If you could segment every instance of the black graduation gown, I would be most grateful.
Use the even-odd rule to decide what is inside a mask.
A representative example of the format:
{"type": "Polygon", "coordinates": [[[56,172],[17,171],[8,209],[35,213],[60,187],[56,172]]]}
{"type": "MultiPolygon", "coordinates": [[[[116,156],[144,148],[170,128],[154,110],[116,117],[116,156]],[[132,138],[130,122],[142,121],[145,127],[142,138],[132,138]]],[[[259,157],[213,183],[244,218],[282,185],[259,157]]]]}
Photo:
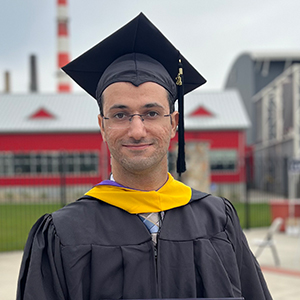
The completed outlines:
{"type": "Polygon", "coordinates": [[[245,237],[241,229],[236,212],[228,200],[216,197],[193,190],[191,201],[187,205],[166,211],[162,227],[158,239],[158,255],[156,260],[150,234],[138,216],[88,196],[86,196],[54,213],[41,217],[32,228],[25,248],[19,276],[17,300],[56,300],[65,299],[78,300],[89,299],[94,300],[128,298],[184,298],[243,297],[247,300],[257,300],[272,299],[270,295],[259,266],[249,248],[245,237]]]}

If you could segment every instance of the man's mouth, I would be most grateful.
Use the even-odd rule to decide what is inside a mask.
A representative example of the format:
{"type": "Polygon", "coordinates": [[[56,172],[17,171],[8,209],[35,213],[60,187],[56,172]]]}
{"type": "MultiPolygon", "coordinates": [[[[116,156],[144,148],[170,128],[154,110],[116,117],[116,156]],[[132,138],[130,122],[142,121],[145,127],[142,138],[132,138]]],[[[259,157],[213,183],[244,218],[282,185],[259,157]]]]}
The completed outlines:
{"type": "Polygon", "coordinates": [[[131,150],[144,150],[151,146],[151,143],[146,143],[148,144],[142,143],[144,144],[124,144],[123,147],[124,147],[131,150]]]}

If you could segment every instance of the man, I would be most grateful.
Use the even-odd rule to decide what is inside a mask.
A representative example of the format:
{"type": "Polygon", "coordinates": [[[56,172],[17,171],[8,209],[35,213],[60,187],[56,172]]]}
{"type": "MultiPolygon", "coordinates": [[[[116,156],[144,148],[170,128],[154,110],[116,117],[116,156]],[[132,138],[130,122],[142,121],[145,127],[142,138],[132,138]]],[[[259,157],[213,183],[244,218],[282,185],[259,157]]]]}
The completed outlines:
{"type": "MultiPolygon", "coordinates": [[[[139,16],[108,38],[63,68],[69,75],[97,100],[100,108],[99,123],[103,139],[108,145],[111,155],[112,177],[98,184],[77,201],[52,214],[40,218],[31,230],[25,250],[18,285],[18,299],[70,299],[75,300],[98,299],[195,298],[229,298],[253,300],[271,299],[261,271],[247,244],[234,209],[230,202],[195,190],[175,180],[168,172],[167,156],[170,139],[174,137],[178,123],[182,134],[182,96],[206,81],[165,38],[144,15],[139,16]],[[181,112],[174,111],[174,102],[177,97],[180,102],[181,112]]],[[[184,156],[181,151],[178,165],[179,173],[184,171],[184,156]]],[[[179,148],[183,150],[181,138],[179,148]]]]}

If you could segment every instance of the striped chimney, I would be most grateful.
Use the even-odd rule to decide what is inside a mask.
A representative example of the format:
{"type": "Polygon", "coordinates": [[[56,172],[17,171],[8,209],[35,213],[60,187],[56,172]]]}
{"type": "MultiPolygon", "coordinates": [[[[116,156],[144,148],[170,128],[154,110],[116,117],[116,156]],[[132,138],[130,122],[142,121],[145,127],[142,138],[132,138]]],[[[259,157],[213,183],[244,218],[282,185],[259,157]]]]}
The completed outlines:
{"type": "Polygon", "coordinates": [[[57,0],[57,69],[58,67],[57,75],[57,93],[66,93],[71,92],[71,83],[68,76],[63,72],[60,68],[64,66],[70,62],[69,47],[68,21],[68,7],[67,0],[57,0]]]}

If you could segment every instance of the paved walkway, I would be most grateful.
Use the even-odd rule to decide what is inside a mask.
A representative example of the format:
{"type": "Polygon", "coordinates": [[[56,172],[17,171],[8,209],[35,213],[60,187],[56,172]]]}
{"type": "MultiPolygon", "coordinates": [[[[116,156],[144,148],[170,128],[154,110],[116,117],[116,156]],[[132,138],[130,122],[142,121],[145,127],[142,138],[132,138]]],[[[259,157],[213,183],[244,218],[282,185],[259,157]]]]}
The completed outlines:
{"type": "Polygon", "coordinates": [[[16,290],[18,274],[22,256],[21,250],[16,252],[8,252],[0,253],[0,300],[15,300],[16,296],[16,290]]]}
{"type": "MultiPolygon", "coordinates": [[[[258,258],[260,264],[269,288],[274,300],[288,300],[299,299],[300,291],[300,236],[291,236],[284,233],[277,233],[274,237],[280,261],[280,266],[276,267],[272,253],[270,248],[265,248],[258,258]]],[[[253,229],[245,231],[250,247],[254,254],[258,246],[255,246],[255,239],[262,239],[266,233],[266,229],[253,229]]]]}
{"type": "MultiPolygon", "coordinates": [[[[275,239],[281,263],[280,267],[275,267],[275,266],[271,250],[266,248],[259,257],[258,260],[261,265],[264,275],[274,300],[288,300],[299,299],[300,291],[300,237],[290,236],[283,233],[279,233],[275,235],[275,239]]],[[[8,253],[0,253],[0,300],[15,300],[16,285],[22,252],[10,252],[8,253]]],[[[245,231],[249,244],[253,251],[257,250],[253,243],[254,239],[263,238],[266,232],[266,229],[255,229],[245,231]]],[[[260,299],[252,299],[256,300],[260,299]]]]}

